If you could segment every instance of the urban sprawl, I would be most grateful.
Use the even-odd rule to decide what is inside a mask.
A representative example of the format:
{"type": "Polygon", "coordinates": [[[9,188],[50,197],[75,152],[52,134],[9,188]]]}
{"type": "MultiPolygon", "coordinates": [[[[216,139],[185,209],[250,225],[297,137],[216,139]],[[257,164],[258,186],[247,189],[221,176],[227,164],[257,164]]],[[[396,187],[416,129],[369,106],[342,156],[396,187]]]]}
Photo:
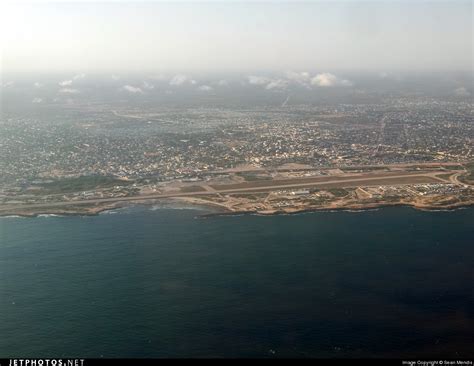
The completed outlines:
{"type": "Polygon", "coordinates": [[[458,207],[471,204],[474,200],[473,145],[474,129],[472,115],[472,104],[468,101],[443,101],[422,96],[406,98],[388,98],[381,104],[336,104],[328,106],[286,105],[279,107],[225,108],[168,108],[108,106],[104,104],[70,105],[55,114],[55,106],[42,106],[44,118],[4,113],[0,122],[0,214],[36,215],[41,213],[76,214],[92,214],[134,202],[153,202],[170,200],[214,206],[228,212],[285,213],[321,209],[361,209],[386,205],[404,204],[426,209],[458,207]]]}

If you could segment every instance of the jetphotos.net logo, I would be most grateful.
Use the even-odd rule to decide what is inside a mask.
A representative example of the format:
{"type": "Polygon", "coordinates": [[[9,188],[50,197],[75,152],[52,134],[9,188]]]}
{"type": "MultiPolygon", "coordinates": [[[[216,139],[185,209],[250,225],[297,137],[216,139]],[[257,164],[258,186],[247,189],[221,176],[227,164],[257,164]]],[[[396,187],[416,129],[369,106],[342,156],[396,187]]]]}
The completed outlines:
{"type": "Polygon", "coordinates": [[[10,359],[8,366],[84,366],[84,359],[10,359]]]}

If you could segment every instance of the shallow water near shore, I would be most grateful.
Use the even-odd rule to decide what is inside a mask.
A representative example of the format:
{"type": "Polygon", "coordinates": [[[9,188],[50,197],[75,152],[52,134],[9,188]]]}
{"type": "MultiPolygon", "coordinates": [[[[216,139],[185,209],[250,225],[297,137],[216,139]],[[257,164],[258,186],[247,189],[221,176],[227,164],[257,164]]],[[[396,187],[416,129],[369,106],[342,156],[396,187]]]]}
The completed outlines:
{"type": "Polygon", "coordinates": [[[445,212],[422,212],[404,206],[361,212],[320,212],[278,216],[209,216],[204,220],[195,219],[208,211],[185,208],[135,206],[88,217],[0,218],[0,335],[0,357],[373,357],[420,357],[437,356],[451,358],[473,357],[474,304],[472,258],[474,254],[474,208],[445,212]]]}

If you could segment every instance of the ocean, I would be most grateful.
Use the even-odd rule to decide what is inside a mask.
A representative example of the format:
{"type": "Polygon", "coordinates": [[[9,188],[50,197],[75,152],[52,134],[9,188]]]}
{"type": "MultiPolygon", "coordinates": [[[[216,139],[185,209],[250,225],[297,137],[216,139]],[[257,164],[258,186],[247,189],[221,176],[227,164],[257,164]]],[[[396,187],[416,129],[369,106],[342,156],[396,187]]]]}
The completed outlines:
{"type": "Polygon", "coordinates": [[[186,357],[391,357],[404,358],[427,357],[463,358],[474,357],[474,208],[445,212],[424,212],[404,207],[388,208],[362,212],[324,212],[276,216],[201,216],[207,211],[137,206],[87,217],[0,218],[0,357],[119,357],[123,358],[186,357]]]}

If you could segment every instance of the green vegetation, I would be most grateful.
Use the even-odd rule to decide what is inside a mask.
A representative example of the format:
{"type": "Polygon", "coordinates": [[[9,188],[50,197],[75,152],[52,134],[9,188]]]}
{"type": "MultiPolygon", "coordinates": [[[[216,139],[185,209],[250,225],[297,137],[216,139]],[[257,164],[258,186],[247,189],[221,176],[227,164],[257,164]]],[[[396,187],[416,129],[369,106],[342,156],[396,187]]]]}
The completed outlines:
{"type": "Polygon", "coordinates": [[[187,186],[181,187],[181,191],[186,193],[201,192],[206,190],[203,187],[199,186],[192,185],[194,186],[187,186]]]}
{"type": "Polygon", "coordinates": [[[381,171],[386,171],[388,170],[387,167],[383,166],[374,166],[370,167],[345,167],[340,169],[344,172],[351,172],[355,171],[360,172],[381,171]]]}
{"type": "Polygon", "coordinates": [[[323,198],[314,198],[312,199],[304,199],[300,201],[300,202],[304,204],[315,205],[321,205],[329,201],[323,198]]]}
{"type": "Polygon", "coordinates": [[[389,202],[396,202],[400,201],[400,197],[398,196],[385,196],[384,199],[384,201],[389,202]]]}
{"type": "Polygon", "coordinates": [[[457,170],[461,169],[461,166],[458,164],[454,164],[452,165],[445,165],[441,168],[444,168],[446,170],[457,170]]]}
{"type": "Polygon", "coordinates": [[[467,174],[462,176],[462,180],[472,182],[474,181],[474,161],[472,162],[470,162],[464,165],[467,171],[467,174]]]}
{"type": "Polygon", "coordinates": [[[345,197],[348,193],[345,189],[341,188],[331,188],[326,190],[332,194],[336,197],[345,197]]]}
{"type": "Polygon", "coordinates": [[[241,173],[237,173],[236,175],[243,177],[245,180],[249,182],[252,181],[271,180],[272,178],[270,176],[257,174],[241,173]]]}
{"type": "Polygon", "coordinates": [[[437,175],[437,177],[442,179],[449,180],[449,178],[454,174],[450,173],[446,173],[448,174],[441,174],[437,175]]]}
{"type": "Polygon", "coordinates": [[[54,194],[55,193],[70,193],[86,191],[101,188],[107,188],[117,186],[125,186],[131,184],[131,182],[108,176],[100,176],[82,176],[75,178],[68,178],[60,179],[50,183],[46,183],[41,186],[42,190],[42,193],[54,194]]]}
{"type": "Polygon", "coordinates": [[[262,199],[268,196],[268,194],[266,193],[258,194],[260,193],[240,193],[242,194],[237,193],[236,194],[232,194],[231,196],[237,198],[245,198],[251,200],[257,200],[262,199]]]}
{"type": "Polygon", "coordinates": [[[456,170],[460,169],[460,165],[454,164],[452,165],[430,165],[432,166],[426,165],[413,165],[406,168],[407,171],[420,170],[427,171],[440,170],[456,170]]]}

